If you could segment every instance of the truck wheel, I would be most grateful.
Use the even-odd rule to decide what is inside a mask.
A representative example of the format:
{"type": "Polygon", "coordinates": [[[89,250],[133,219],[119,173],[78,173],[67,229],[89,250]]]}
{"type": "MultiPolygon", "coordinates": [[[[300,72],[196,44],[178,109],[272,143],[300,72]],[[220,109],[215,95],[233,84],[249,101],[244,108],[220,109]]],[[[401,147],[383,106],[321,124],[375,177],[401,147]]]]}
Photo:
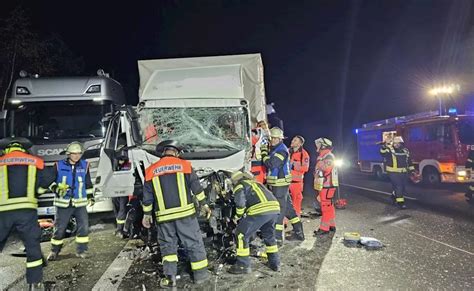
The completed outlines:
{"type": "Polygon", "coordinates": [[[382,180],[384,179],[384,175],[381,167],[379,166],[374,166],[373,171],[374,177],[378,180],[382,180]]]}
{"type": "Polygon", "coordinates": [[[438,185],[440,182],[440,175],[436,168],[430,166],[423,168],[423,182],[428,185],[433,185],[431,186],[438,185]]]}

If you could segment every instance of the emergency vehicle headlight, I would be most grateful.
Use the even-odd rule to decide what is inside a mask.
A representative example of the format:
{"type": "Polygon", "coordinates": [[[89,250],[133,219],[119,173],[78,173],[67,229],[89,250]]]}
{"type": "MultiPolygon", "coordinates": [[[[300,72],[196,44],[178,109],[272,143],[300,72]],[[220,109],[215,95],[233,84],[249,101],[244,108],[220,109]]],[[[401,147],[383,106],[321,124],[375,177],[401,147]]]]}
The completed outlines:
{"type": "Polygon", "coordinates": [[[21,95],[28,95],[30,94],[29,90],[25,87],[16,87],[16,94],[21,95]]]}
{"type": "Polygon", "coordinates": [[[344,161],[341,159],[336,159],[334,162],[334,164],[336,167],[340,167],[344,166],[344,161]]]}
{"type": "Polygon", "coordinates": [[[463,177],[467,176],[467,171],[463,170],[459,171],[457,173],[458,176],[463,177]]]}
{"type": "Polygon", "coordinates": [[[92,85],[87,89],[86,93],[100,93],[101,91],[101,85],[92,85]]]}

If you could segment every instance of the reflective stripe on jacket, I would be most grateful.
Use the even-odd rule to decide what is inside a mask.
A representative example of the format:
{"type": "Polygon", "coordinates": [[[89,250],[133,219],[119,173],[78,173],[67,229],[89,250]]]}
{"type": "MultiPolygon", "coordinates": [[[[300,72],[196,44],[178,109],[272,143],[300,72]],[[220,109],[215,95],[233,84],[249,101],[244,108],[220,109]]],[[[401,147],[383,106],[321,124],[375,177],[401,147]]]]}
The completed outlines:
{"type": "Polygon", "coordinates": [[[235,205],[236,205],[236,213],[239,217],[246,213],[250,216],[263,214],[280,213],[280,208],[279,203],[272,193],[264,186],[262,184],[252,180],[243,179],[237,183],[233,189],[235,205]]]}
{"type": "Polygon", "coordinates": [[[14,151],[0,157],[0,212],[21,209],[36,209],[38,206],[36,195],[38,186],[42,186],[46,187],[39,177],[40,172],[44,169],[44,163],[42,159],[20,151],[14,151]]]}
{"type": "Polygon", "coordinates": [[[290,163],[292,179],[292,182],[303,182],[304,178],[304,174],[309,170],[309,155],[307,151],[303,148],[301,147],[298,151],[294,152],[290,148],[290,163]]]}
{"type": "Polygon", "coordinates": [[[90,181],[89,165],[87,161],[81,159],[73,165],[67,159],[56,162],[56,168],[57,172],[56,177],[56,185],[61,183],[69,185],[69,188],[63,197],[55,197],[54,205],[58,207],[66,208],[70,205],[77,207],[82,207],[87,206],[88,202],[87,195],[93,194],[93,189],[92,184],[90,181]]]}
{"type": "Polygon", "coordinates": [[[330,150],[324,150],[320,152],[320,153],[317,159],[315,170],[314,185],[314,189],[318,191],[324,188],[330,188],[339,186],[337,169],[334,164],[335,157],[330,150]]]}
{"type": "Polygon", "coordinates": [[[267,184],[271,186],[286,186],[290,184],[292,179],[290,171],[289,154],[287,146],[282,142],[273,148],[268,156],[264,156],[263,161],[267,168],[267,184]]]}
{"type": "Polygon", "coordinates": [[[194,215],[196,211],[193,200],[193,193],[199,201],[203,201],[205,197],[204,191],[197,176],[193,170],[190,162],[173,156],[165,156],[157,162],[146,169],[146,173],[144,189],[143,209],[145,213],[149,213],[155,208],[158,223],[179,219],[194,215]]]}
{"type": "Polygon", "coordinates": [[[386,146],[381,146],[380,153],[384,159],[384,164],[387,172],[404,173],[414,170],[411,159],[410,154],[408,149],[403,147],[397,149],[391,145],[386,146]]]}

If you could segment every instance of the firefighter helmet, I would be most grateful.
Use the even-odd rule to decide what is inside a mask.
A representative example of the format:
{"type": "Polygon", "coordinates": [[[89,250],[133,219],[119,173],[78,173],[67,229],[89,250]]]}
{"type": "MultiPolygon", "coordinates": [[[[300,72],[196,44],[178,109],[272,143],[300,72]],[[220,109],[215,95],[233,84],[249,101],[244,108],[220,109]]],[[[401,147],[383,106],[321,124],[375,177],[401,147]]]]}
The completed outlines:
{"type": "Polygon", "coordinates": [[[273,138],[277,138],[284,139],[284,134],[283,130],[278,127],[274,127],[270,129],[270,137],[273,138]]]}
{"type": "Polygon", "coordinates": [[[395,136],[393,140],[394,143],[404,143],[404,141],[402,137],[400,136],[395,136]]]}
{"type": "Polygon", "coordinates": [[[20,151],[24,152],[32,146],[32,144],[30,140],[26,138],[20,137],[8,137],[0,140],[0,148],[4,149],[5,154],[15,151],[20,151]]]}
{"type": "Polygon", "coordinates": [[[315,140],[315,144],[317,148],[332,148],[333,144],[332,141],[326,138],[319,138],[315,140]]]}
{"type": "Polygon", "coordinates": [[[179,144],[176,140],[165,140],[161,142],[156,146],[156,152],[157,154],[161,154],[166,150],[171,149],[175,150],[179,153],[182,149],[179,144]]]}
{"type": "Polygon", "coordinates": [[[84,150],[82,144],[80,143],[81,142],[75,141],[69,144],[66,149],[66,154],[82,154],[84,150]]]}

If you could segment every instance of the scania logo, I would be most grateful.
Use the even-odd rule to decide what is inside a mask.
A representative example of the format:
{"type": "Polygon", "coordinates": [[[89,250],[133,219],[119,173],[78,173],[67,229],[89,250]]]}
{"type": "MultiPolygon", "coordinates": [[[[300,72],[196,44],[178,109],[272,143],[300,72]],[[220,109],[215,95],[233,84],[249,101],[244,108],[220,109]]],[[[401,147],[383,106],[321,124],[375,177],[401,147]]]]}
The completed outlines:
{"type": "Polygon", "coordinates": [[[41,156],[46,156],[59,155],[65,150],[61,149],[39,149],[37,152],[38,155],[41,156]]]}

